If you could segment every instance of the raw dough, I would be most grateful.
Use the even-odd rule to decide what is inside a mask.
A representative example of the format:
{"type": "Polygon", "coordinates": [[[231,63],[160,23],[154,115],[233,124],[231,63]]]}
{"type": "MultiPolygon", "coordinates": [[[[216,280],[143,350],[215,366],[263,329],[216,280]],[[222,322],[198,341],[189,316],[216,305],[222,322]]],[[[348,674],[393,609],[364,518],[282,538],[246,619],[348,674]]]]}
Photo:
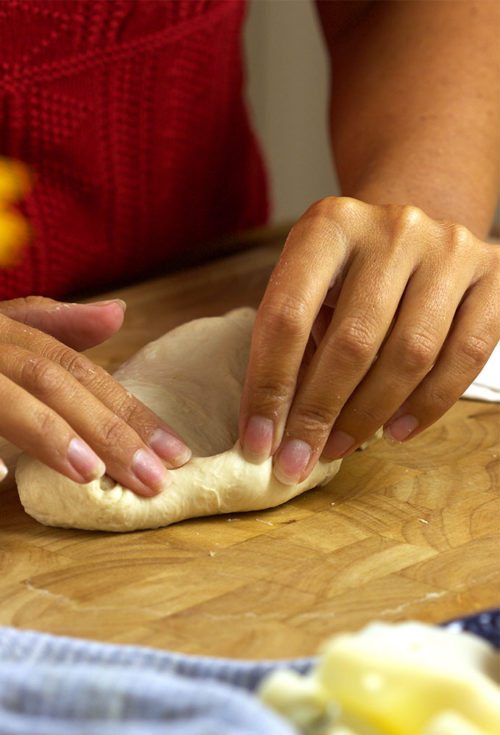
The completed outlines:
{"type": "Polygon", "coordinates": [[[224,513],[259,510],[279,505],[301,493],[331,479],[340,468],[340,461],[320,462],[307,480],[294,486],[284,486],[273,477],[271,459],[261,464],[245,462],[237,443],[239,406],[255,314],[254,310],[245,307],[220,317],[198,319],[177,328],[144,347],[115,373],[117,380],[152,409],[181,435],[193,451],[193,459],[185,466],[172,472],[173,484],[154,498],[142,498],[106,477],[84,485],[75,483],[27,455],[22,456],[18,463],[16,475],[20,497],[26,512],[45,525],[109,531],[127,531],[160,527],[188,518],[224,513]]]}

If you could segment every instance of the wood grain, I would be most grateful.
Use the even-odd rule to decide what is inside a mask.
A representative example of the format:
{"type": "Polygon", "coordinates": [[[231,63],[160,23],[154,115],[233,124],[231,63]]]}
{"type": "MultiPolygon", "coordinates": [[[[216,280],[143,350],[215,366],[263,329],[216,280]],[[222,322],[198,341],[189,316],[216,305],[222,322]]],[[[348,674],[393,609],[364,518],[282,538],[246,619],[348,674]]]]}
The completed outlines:
{"type": "MultiPolygon", "coordinates": [[[[330,486],[310,492],[275,510],[188,521],[165,529],[119,535],[44,528],[24,513],[12,485],[0,493],[0,624],[110,641],[152,645],[191,653],[250,658],[284,657],[314,654],[323,638],[336,631],[356,629],[372,619],[439,621],[500,604],[500,482],[499,409],[494,405],[461,400],[440,422],[408,445],[394,448],[381,441],[348,459],[330,486]]],[[[145,343],[178,324],[200,316],[219,314],[242,305],[257,305],[279,251],[281,237],[260,237],[254,248],[211,264],[160,278],[114,293],[128,302],[126,326],[111,342],[88,353],[99,363],[111,370],[145,343]]]]}

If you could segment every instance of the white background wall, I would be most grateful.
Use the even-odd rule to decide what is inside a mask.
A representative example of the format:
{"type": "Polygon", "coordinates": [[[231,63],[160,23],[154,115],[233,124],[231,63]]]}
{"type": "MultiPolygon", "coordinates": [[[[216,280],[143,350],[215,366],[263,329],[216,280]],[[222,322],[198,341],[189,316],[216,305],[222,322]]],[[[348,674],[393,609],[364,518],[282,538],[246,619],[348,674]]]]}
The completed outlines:
{"type": "Polygon", "coordinates": [[[322,197],[338,191],[331,161],[327,132],[328,83],[327,58],[313,0],[250,0],[245,32],[248,72],[248,95],[255,125],[264,149],[271,178],[274,222],[288,221],[298,217],[310,203],[322,197]]]}

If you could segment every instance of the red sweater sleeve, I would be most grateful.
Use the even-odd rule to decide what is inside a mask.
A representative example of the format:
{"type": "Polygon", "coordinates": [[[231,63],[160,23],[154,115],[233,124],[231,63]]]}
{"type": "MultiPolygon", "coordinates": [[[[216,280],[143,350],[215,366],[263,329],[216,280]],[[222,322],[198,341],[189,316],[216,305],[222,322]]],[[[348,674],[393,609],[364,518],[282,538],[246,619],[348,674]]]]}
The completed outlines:
{"type": "Polygon", "coordinates": [[[0,299],[35,293],[57,297],[87,288],[102,288],[153,273],[187,249],[212,238],[264,223],[268,214],[267,184],[261,154],[249,122],[243,95],[244,79],[241,48],[241,30],[245,12],[244,0],[33,0],[3,0],[0,6],[0,154],[28,162],[35,174],[35,187],[23,206],[35,235],[20,264],[0,271],[0,299]]]}

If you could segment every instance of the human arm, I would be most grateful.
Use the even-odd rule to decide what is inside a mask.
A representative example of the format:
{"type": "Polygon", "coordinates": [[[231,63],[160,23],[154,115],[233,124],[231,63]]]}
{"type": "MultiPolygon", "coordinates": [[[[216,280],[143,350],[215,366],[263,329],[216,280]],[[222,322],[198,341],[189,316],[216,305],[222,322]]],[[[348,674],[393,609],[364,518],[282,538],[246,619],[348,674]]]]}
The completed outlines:
{"type": "Polygon", "coordinates": [[[331,63],[330,129],[332,145],[343,194],[374,204],[410,204],[421,208],[430,217],[464,225],[479,238],[487,237],[498,198],[500,181],[500,55],[498,42],[500,31],[500,4],[494,0],[469,0],[426,2],[418,0],[348,3],[316,0],[331,63]],[[345,15],[339,18],[343,6],[345,15]]]}
{"type": "Polygon", "coordinates": [[[329,457],[346,456],[382,425],[397,441],[413,437],[440,417],[457,399],[479,371],[498,340],[499,248],[483,241],[489,229],[499,187],[499,114],[497,33],[499,4],[466,1],[457,3],[318,3],[332,62],[332,141],[344,198],[329,197],[313,205],[293,227],[258,312],[241,414],[241,439],[247,458],[257,461],[268,451],[275,454],[275,472],[281,481],[294,482],[306,476],[322,452],[329,457]],[[317,348],[306,364],[302,361],[315,326],[317,348]]]}

